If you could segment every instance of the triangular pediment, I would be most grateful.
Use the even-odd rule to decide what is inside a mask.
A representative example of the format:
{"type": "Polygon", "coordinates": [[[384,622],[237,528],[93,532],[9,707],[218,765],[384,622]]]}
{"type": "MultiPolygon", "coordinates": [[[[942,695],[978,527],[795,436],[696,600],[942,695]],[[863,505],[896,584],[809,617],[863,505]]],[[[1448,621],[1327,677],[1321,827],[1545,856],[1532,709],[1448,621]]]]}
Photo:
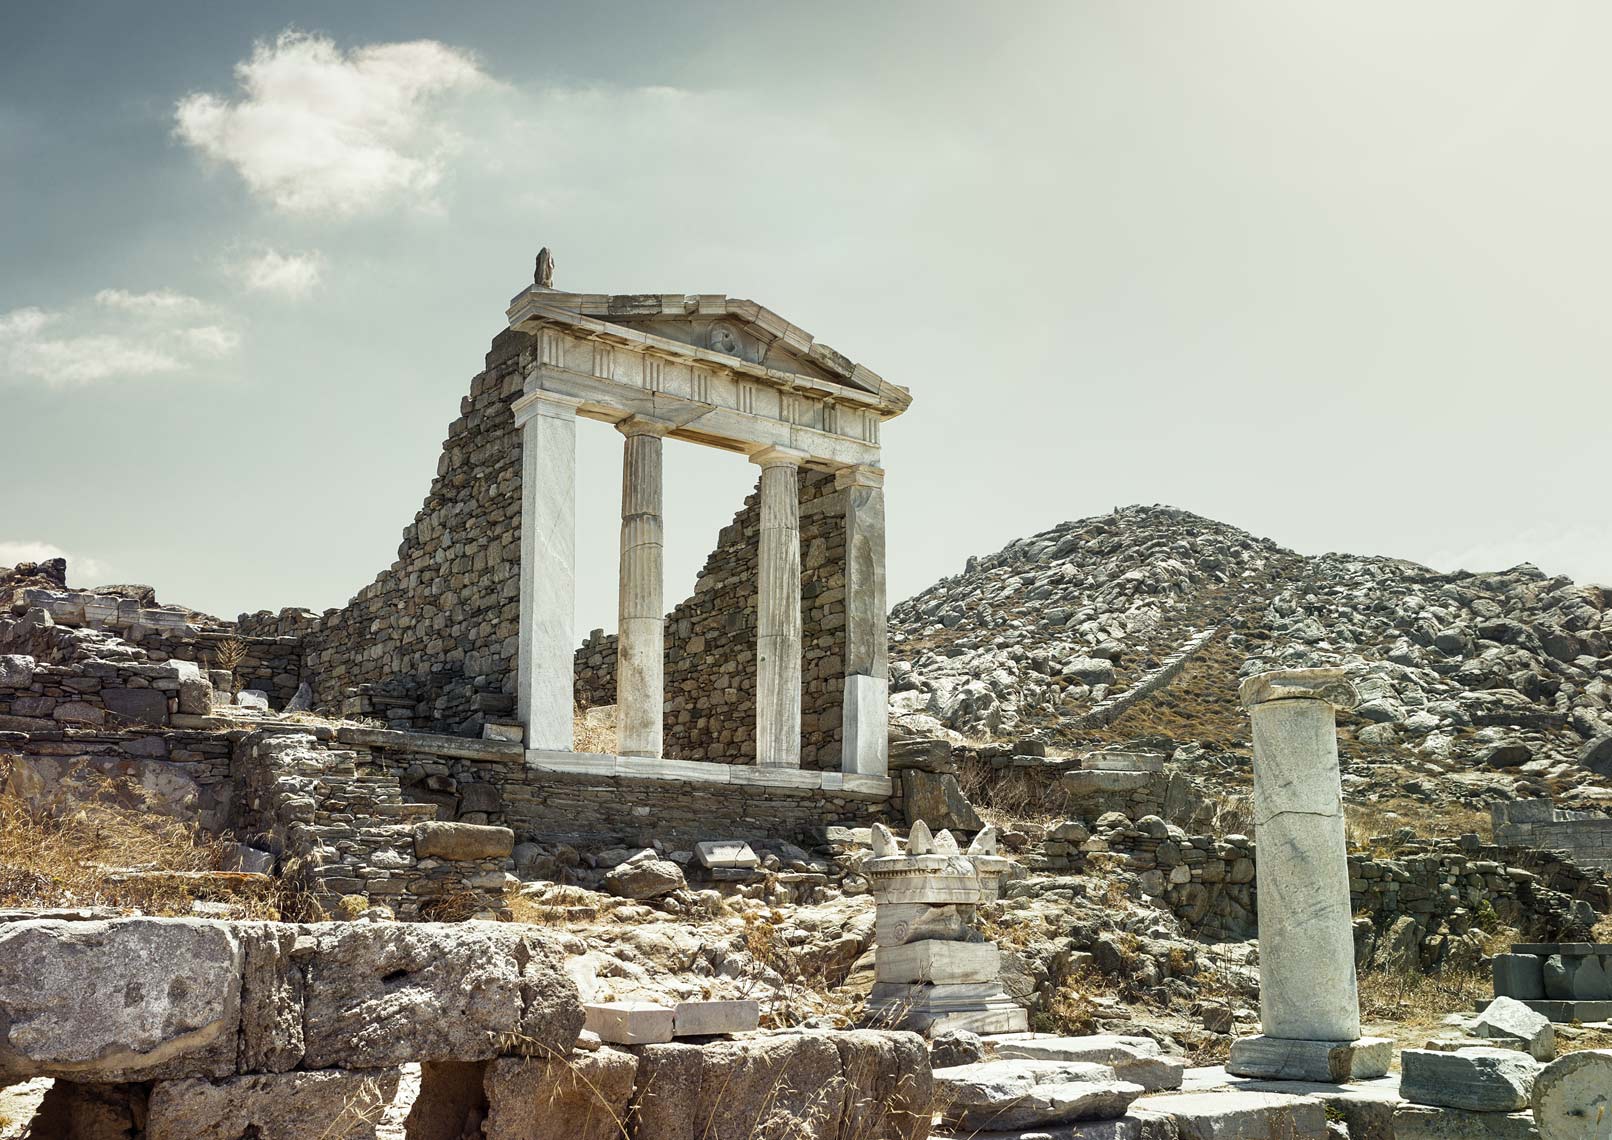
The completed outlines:
{"type": "Polygon", "coordinates": [[[890,415],[899,414],[911,403],[910,393],[812,337],[809,333],[756,302],[715,294],[580,294],[533,287],[515,299],[512,314],[523,300],[539,301],[546,307],[574,312],[578,315],[707,352],[732,357],[745,364],[854,389],[876,397],[890,415]]]}

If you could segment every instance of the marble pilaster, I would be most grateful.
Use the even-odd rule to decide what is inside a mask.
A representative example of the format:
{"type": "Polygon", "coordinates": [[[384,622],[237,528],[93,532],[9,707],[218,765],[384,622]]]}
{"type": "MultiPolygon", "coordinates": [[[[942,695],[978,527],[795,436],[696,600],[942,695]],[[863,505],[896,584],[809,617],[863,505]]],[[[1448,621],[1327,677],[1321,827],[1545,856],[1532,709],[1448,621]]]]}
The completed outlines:
{"type": "Polygon", "coordinates": [[[573,724],[574,702],[575,514],[575,425],[578,400],[535,391],[514,401],[511,408],[521,432],[522,466],[521,564],[519,574],[519,637],[517,653],[517,713],[526,730],[528,748],[570,751],[574,747],[573,724]]]}
{"type": "Polygon", "coordinates": [[[840,469],[836,474],[836,486],[845,492],[845,671],[842,710],[842,770],[861,774],[886,775],[888,768],[888,672],[884,471],[876,467],[860,465],[840,469]]]}

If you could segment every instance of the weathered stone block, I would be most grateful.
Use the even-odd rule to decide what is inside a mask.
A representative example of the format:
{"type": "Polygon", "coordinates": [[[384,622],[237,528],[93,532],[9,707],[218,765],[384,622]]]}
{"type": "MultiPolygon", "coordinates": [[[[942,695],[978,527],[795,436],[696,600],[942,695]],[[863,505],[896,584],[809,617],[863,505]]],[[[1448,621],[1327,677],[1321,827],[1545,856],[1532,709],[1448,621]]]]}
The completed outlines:
{"type": "Polygon", "coordinates": [[[543,1059],[502,1058],[488,1063],[484,1074],[488,1110],[483,1129],[486,1140],[618,1140],[623,1135],[639,1059],[626,1051],[604,1048],[589,1052],[574,1052],[562,1057],[543,1059]]]}
{"type": "Polygon", "coordinates": [[[584,1028],[608,1043],[627,1045],[663,1043],[673,1040],[675,1025],[675,1008],[649,1002],[623,1001],[584,1004],[584,1028]]]}
{"type": "Polygon", "coordinates": [[[414,830],[415,853],[420,858],[438,858],[453,861],[471,861],[483,859],[503,859],[513,854],[514,834],[511,828],[451,822],[426,821],[416,824],[414,830]]]}
{"type": "Polygon", "coordinates": [[[166,724],[168,719],[168,698],[164,692],[150,688],[104,688],[100,694],[108,711],[127,720],[158,726],[166,724]]]}
{"type": "Polygon", "coordinates": [[[1387,1072],[1393,1058],[1393,1042],[1385,1038],[1361,1038],[1348,1042],[1281,1039],[1263,1034],[1238,1039],[1233,1044],[1226,1067],[1228,1072],[1245,1077],[1335,1083],[1379,1077],[1387,1072]]]}
{"type": "Polygon", "coordinates": [[[1612,1129],[1612,1050],[1586,1050],[1568,1054],[1545,1067],[1536,1078],[1533,1089],[1533,1116],[1542,1136],[1552,1140],[1602,1140],[1612,1129]]]}
{"type": "Polygon", "coordinates": [[[1449,1108],[1402,1103],[1394,1109],[1392,1119],[1392,1140],[1539,1140],[1540,1134],[1530,1113],[1475,1112],[1449,1108]]]}
{"type": "Polygon", "coordinates": [[[745,999],[741,1000],[715,1000],[680,1002],[674,1008],[673,1036],[677,1038],[742,1033],[756,1030],[759,1025],[759,1001],[745,999]]]}
{"type": "Polygon", "coordinates": [[[509,1050],[512,1039],[527,1039],[522,1048],[568,1054],[584,1020],[575,985],[559,966],[563,955],[536,932],[491,923],[469,922],[450,924],[332,924],[316,926],[314,956],[307,968],[304,1069],[339,1065],[376,1068],[414,1061],[487,1059],[509,1050]]]}
{"type": "Polygon", "coordinates": [[[1497,996],[1479,1017],[1472,1030],[1478,1036],[1515,1044],[1539,1061],[1551,1061],[1555,1056],[1556,1051],[1554,1030],[1548,1018],[1513,998],[1497,996]]]}
{"type": "Polygon", "coordinates": [[[877,982],[955,984],[992,982],[1000,976],[1000,952],[994,943],[925,939],[892,946],[878,946],[875,955],[875,972],[877,982]]]}
{"type": "Polygon", "coordinates": [[[334,1069],[325,1071],[242,1076],[218,1082],[196,1079],[160,1081],[152,1087],[146,1140],[285,1140],[307,1140],[311,1137],[339,1136],[346,1140],[373,1140],[382,1109],[397,1095],[399,1074],[396,1069],[367,1070],[334,1069]]]}
{"type": "Polygon", "coordinates": [[[0,1074],[21,1077],[44,1075],[79,1081],[118,1082],[182,1076],[226,1076],[235,1072],[237,1032],[240,1024],[242,944],[226,923],[186,919],[130,918],[90,922],[28,921],[0,926],[0,1024],[6,1028],[0,1044],[0,1074]]]}
{"type": "Polygon", "coordinates": [[[1080,1120],[1111,1119],[1123,1116],[1131,1103],[1144,1092],[1141,1086],[1118,1081],[1110,1067],[1089,1063],[1018,1059],[1007,1059],[935,1070],[933,1076],[938,1101],[949,1127],[965,1130],[1030,1128],[1080,1120]]]}
{"type": "Polygon", "coordinates": [[[1180,1140],[1269,1140],[1275,1136],[1285,1140],[1326,1140],[1328,1132],[1324,1105],[1318,1099],[1261,1092],[1223,1091],[1171,1095],[1151,1098],[1144,1102],[1148,1111],[1174,1120],[1180,1140]]]}
{"type": "Polygon", "coordinates": [[[1516,1112],[1529,1107],[1531,1095],[1540,1064],[1525,1054],[1511,1050],[1473,1048],[1450,1053],[1427,1050],[1406,1049],[1401,1052],[1402,1075],[1401,1095],[1412,1103],[1442,1106],[1481,1112],[1516,1112]]]}

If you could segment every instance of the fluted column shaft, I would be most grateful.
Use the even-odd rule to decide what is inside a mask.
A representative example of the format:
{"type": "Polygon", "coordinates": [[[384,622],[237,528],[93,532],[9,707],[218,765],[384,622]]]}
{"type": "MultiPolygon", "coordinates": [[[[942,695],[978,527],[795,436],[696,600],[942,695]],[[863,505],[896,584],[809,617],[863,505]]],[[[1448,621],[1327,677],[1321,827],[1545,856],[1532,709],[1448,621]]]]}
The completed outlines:
{"type": "Polygon", "coordinates": [[[526,730],[527,748],[564,751],[573,750],[575,557],[575,419],[579,401],[539,391],[522,396],[511,405],[521,435],[522,467],[521,560],[519,570],[519,634],[517,650],[517,713],[526,730]]]}
{"type": "Polygon", "coordinates": [[[663,594],[663,438],[670,425],[634,416],[615,425],[625,436],[622,480],[617,673],[617,750],[621,755],[661,757],[663,749],[665,612],[663,594]]]}
{"type": "Polygon", "coordinates": [[[779,448],[769,448],[750,457],[762,468],[758,562],[756,715],[757,719],[757,766],[800,768],[801,757],[801,576],[798,472],[802,455],[779,448]]]}

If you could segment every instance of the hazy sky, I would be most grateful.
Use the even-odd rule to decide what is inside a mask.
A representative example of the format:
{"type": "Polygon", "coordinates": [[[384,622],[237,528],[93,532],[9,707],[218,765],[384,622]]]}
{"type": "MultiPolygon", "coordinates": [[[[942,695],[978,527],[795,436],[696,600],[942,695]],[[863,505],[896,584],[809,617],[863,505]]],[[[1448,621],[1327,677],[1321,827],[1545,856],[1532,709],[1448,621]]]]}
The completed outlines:
{"type": "MultiPolygon", "coordinates": [[[[1612,10],[1601,4],[1371,3],[568,3],[57,3],[8,5],[0,34],[0,563],[65,550],[86,580],[149,581],[162,597],[228,616],[247,609],[339,605],[385,566],[428,487],[445,430],[540,245],[555,248],[560,288],[602,292],[719,292],[756,299],[915,394],[911,412],[885,426],[892,601],[1020,535],[1131,502],[1170,502],[1313,553],[1341,549],[1478,569],[1529,561],[1583,579],[1612,581],[1612,384],[1608,384],[1612,176],[1612,10]]],[[[756,474],[741,458],[682,445],[667,447],[668,600],[680,599],[756,474]]],[[[579,630],[614,623],[620,441],[606,426],[582,424],[579,630]]]]}

